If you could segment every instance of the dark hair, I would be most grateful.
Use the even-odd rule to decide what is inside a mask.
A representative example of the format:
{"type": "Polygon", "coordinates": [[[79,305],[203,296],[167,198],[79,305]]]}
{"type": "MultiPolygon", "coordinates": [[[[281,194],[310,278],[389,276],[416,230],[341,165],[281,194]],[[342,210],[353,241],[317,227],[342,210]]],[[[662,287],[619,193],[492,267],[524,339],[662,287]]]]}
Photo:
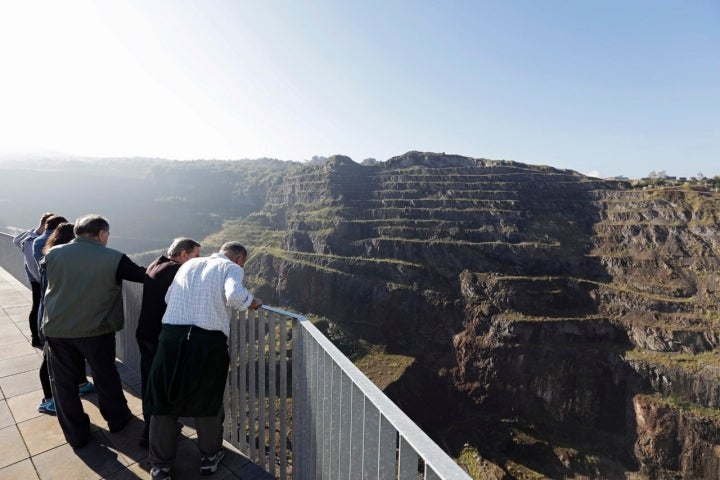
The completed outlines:
{"type": "Polygon", "coordinates": [[[68,221],[65,217],[58,215],[53,215],[47,219],[45,223],[45,226],[47,230],[54,230],[59,225],[62,223],[67,223],[68,221]]]}
{"type": "Polygon", "coordinates": [[[173,240],[172,244],[170,246],[167,251],[167,255],[171,257],[179,255],[184,251],[190,254],[197,247],[202,247],[199,243],[189,238],[181,237],[173,240]]]}
{"type": "Polygon", "coordinates": [[[74,232],[76,236],[86,235],[97,237],[101,231],[109,231],[109,222],[103,217],[96,214],[89,214],[76,219],[74,226],[74,232]]]}
{"type": "Polygon", "coordinates": [[[49,218],[55,215],[56,214],[50,213],[45,213],[41,216],[40,221],[38,226],[38,230],[39,229],[44,227],[47,220],[49,218]]]}
{"type": "Polygon", "coordinates": [[[224,243],[219,251],[229,258],[229,259],[234,261],[238,258],[242,256],[247,257],[247,250],[241,243],[234,241],[224,243]]]}
{"type": "Polygon", "coordinates": [[[50,235],[42,251],[44,256],[53,246],[65,244],[75,238],[74,229],[73,224],[65,222],[58,225],[50,235]]]}

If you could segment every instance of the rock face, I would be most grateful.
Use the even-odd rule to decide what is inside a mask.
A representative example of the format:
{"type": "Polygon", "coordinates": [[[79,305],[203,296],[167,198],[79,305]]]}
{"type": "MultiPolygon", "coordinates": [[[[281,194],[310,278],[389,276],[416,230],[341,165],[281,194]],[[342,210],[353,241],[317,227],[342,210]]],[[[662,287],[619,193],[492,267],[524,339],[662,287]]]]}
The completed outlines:
{"type": "Polygon", "coordinates": [[[638,190],[624,182],[593,179],[568,170],[429,153],[412,152],[385,162],[356,163],[344,156],[331,157],[326,163],[298,168],[269,190],[264,208],[241,224],[254,243],[251,267],[255,290],[266,301],[333,319],[352,335],[415,358],[415,369],[386,391],[456,457],[469,445],[505,473],[505,478],[623,478],[630,472],[638,478],[720,478],[720,358],[720,314],[717,301],[720,243],[716,219],[720,208],[718,194],[678,189],[638,190]]]}

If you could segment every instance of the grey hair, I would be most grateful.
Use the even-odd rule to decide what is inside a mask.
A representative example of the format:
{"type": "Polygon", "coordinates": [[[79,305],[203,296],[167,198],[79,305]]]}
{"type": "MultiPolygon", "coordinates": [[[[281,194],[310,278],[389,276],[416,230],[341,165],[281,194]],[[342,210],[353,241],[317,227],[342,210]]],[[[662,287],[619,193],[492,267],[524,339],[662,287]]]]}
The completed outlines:
{"type": "Polygon", "coordinates": [[[241,256],[247,257],[247,250],[241,243],[234,241],[224,243],[219,252],[225,255],[230,259],[234,261],[241,256]]]}
{"type": "Polygon", "coordinates": [[[173,257],[179,255],[184,251],[189,254],[196,248],[202,246],[197,242],[189,238],[180,237],[174,239],[167,251],[168,257],[173,257]]]}
{"type": "Polygon", "coordinates": [[[97,214],[88,214],[77,219],[74,224],[74,232],[76,236],[87,235],[95,237],[99,235],[101,231],[109,231],[109,223],[105,218],[97,214]]]}

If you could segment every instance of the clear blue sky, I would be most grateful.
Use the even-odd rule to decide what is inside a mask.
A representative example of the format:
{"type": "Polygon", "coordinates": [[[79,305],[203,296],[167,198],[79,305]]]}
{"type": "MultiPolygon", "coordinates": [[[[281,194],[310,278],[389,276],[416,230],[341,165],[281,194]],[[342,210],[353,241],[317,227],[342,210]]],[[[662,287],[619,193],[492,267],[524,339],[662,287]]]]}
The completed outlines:
{"type": "Polygon", "coordinates": [[[297,0],[119,1],[30,1],[0,0],[0,152],[59,152],[87,156],[154,156],[172,159],[230,159],[268,157],[299,161],[318,155],[346,154],[358,162],[370,156],[381,160],[415,149],[554,166],[602,176],[645,176],[652,170],[680,176],[720,175],[720,0],[492,1],[297,0]]]}

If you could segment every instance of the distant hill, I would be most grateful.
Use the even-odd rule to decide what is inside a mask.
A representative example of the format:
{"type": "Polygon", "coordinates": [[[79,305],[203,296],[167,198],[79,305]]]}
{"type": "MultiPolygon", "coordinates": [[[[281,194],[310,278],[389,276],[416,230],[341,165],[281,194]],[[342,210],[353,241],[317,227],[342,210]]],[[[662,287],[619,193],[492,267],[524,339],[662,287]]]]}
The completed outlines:
{"type": "Polygon", "coordinates": [[[5,161],[0,166],[0,227],[28,228],[35,225],[42,211],[57,212],[72,220],[86,213],[101,213],[109,219],[112,233],[110,246],[135,255],[142,259],[152,258],[158,250],[166,248],[175,236],[202,238],[219,230],[225,220],[243,217],[264,206],[264,190],[277,181],[287,169],[295,168],[295,164],[268,159],[227,162],[221,161],[176,162],[154,159],[38,160],[24,160],[21,164],[5,161]],[[149,255],[140,255],[149,250],[149,255]]]}

